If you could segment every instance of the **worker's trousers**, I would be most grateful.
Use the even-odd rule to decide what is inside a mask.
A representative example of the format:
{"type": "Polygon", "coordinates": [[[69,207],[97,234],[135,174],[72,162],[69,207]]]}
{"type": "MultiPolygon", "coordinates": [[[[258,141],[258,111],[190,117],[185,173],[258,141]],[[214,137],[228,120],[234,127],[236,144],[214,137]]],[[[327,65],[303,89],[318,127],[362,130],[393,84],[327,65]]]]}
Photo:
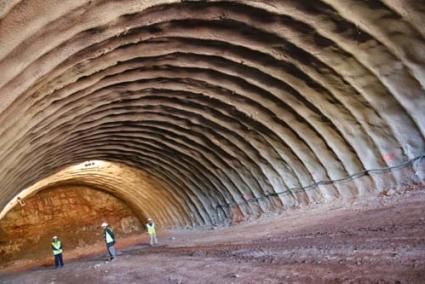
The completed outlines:
{"type": "Polygon", "coordinates": [[[55,261],[55,268],[62,267],[64,266],[63,260],[63,256],[61,252],[60,254],[54,255],[55,261]]]}
{"type": "Polygon", "coordinates": [[[111,259],[114,259],[116,256],[116,252],[114,246],[115,245],[111,245],[107,244],[107,250],[111,259]]]}
{"type": "Polygon", "coordinates": [[[156,238],[156,233],[152,234],[149,234],[150,238],[150,245],[153,246],[153,245],[158,243],[157,236],[156,238]]]}

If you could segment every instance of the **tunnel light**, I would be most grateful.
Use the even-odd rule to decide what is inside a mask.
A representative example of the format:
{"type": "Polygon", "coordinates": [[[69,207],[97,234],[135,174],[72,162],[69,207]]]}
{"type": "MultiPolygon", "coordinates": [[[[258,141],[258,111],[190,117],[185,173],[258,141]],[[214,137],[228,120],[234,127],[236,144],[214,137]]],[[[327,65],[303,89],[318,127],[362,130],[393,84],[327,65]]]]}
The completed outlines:
{"type": "Polygon", "coordinates": [[[82,170],[89,169],[100,168],[104,166],[105,162],[100,160],[91,160],[75,165],[74,168],[76,170],[82,170]]]}
{"type": "Polygon", "coordinates": [[[96,162],[92,161],[91,161],[84,163],[84,167],[96,167],[96,162]]]}

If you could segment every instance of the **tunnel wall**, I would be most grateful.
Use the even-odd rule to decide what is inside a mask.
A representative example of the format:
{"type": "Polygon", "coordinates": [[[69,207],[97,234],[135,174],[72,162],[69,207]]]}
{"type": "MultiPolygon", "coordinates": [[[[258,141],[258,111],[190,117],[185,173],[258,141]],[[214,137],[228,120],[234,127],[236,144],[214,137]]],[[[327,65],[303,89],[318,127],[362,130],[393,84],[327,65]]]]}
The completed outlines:
{"type": "Polygon", "coordinates": [[[260,213],[258,209],[258,198],[249,198],[237,203],[224,204],[217,207],[217,213],[227,215],[232,223],[236,224],[250,219],[254,219],[263,215],[267,215],[284,212],[288,209],[307,208],[318,206],[321,204],[333,204],[335,206],[349,206],[349,204],[359,201],[370,199],[401,195],[411,191],[422,191],[425,187],[425,156],[423,156],[400,165],[389,168],[365,171],[356,175],[335,181],[330,182],[326,181],[313,184],[307,187],[291,189],[266,196],[259,199],[264,199],[271,203],[281,196],[292,196],[292,200],[297,200],[297,203],[293,203],[285,206],[270,207],[270,210],[260,213]],[[358,184],[370,184],[365,191],[360,192],[358,184]],[[304,198],[307,196],[315,196],[314,201],[304,198]],[[252,211],[253,206],[258,211],[252,211]],[[341,190],[335,192],[336,187],[341,190]],[[250,212],[249,214],[243,213],[250,212]]]}
{"type": "MultiPolygon", "coordinates": [[[[225,211],[216,214],[219,205],[249,203],[237,208],[244,217],[255,216],[270,211],[335,200],[345,196],[359,197],[369,195],[375,196],[389,187],[401,187],[406,183],[403,175],[393,172],[383,179],[374,175],[362,175],[365,171],[398,167],[425,154],[425,89],[425,35],[423,28],[425,15],[421,1],[376,0],[266,1],[141,1],[131,0],[19,1],[1,1],[0,20],[0,161],[0,207],[5,208],[24,189],[74,164],[94,159],[121,163],[140,170],[161,184],[162,198],[154,198],[158,222],[171,226],[212,224],[226,220],[233,214],[225,211]],[[293,192],[293,188],[308,188],[313,185],[316,189],[293,192]],[[350,179],[350,186],[332,180],[350,179]]],[[[127,191],[114,184],[113,188],[127,200],[137,200],[137,190],[127,191]]]]}

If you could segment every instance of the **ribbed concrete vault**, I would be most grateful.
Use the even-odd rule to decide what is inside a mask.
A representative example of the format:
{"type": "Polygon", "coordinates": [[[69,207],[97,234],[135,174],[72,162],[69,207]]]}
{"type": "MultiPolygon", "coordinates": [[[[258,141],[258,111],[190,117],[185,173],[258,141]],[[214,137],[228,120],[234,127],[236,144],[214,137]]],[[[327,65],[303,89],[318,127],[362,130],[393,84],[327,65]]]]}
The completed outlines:
{"type": "MultiPolygon", "coordinates": [[[[352,198],[378,192],[406,181],[399,175],[386,176],[386,180],[374,177],[352,181],[352,187],[337,183],[325,187],[303,188],[319,182],[343,179],[371,169],[381,169],[398,165],[425,154],[425,31],[425,7],[422,1],[375,0],[265,1],[176,1],[104,0],[40,1],[0,0],[0,208],[15,204],[14,198],[24,189],[42,183],[43,178],[49,177],[56,183],[81,183],[109,190],[130,204],[143,216],[150,215],[166,226],[218,223],[232,216],[229,204],[239,204],[238,209],[243,216],[255,216],[268,211],[343,198],[352,198]],[[143,173],[150,186],[140,187],[141,179],[128,179],[101,170],[79,174],[65,168],[89,160],[103,160],[127,165],[126,172],[131,176],[143,173]]],[[[423,173],[419,170],[416,175],[423,180],[423,173]]]]}

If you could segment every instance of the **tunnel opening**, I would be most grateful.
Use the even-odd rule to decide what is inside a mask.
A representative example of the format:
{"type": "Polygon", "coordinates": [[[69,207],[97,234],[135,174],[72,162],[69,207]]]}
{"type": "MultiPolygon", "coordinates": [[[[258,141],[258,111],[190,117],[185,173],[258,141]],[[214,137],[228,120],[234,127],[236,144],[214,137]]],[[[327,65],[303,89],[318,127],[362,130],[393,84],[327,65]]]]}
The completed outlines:
{"type": "Polygon", "coordinates": [[[189,221],[188,217],[190,208],[183,207],[190,201],[190,197],[181,192],[176,191],[176,186],[171,183],[166,183],[159,179],[148,171],[143,170],[138,167],[131,166],[131,160],[129,159],[127,164],[111,160],[91,159],[82,162],[78,162],[58,170],[53,174],[42,179],[30,186],[24,189],[7,204],[0,213],[0,221],[13,208],[26,203],[26,199],[31,197],[39,192],[49,188],[72,185],[87,187],[104,192],[111,195],[125,203],[134,213],[141,222],[145,223],[148,218],[154,218],[159,226],[170,227],[182,227],[198,222],[195,220],[189,221]]]}
{"type": "Polygon", "coordinates": [[[63,184],[58,186],[50,187],[40,191],[15,206],[0,220],[0,266],[5,267],[16,261],[22,263],[26,261],[41,262],[51,258],[51,251],[50,244],[53,236],[59,236],[67,251],[67,258],[90,254],[93,250],[93,246],[103,242],[102,230],[99,225],[103,222],[108,222],[120,238],[124,239],[144,232],[144,219],[140,219],[134,211],[123,201],[104,191],[84,185],[63,184]]]}

